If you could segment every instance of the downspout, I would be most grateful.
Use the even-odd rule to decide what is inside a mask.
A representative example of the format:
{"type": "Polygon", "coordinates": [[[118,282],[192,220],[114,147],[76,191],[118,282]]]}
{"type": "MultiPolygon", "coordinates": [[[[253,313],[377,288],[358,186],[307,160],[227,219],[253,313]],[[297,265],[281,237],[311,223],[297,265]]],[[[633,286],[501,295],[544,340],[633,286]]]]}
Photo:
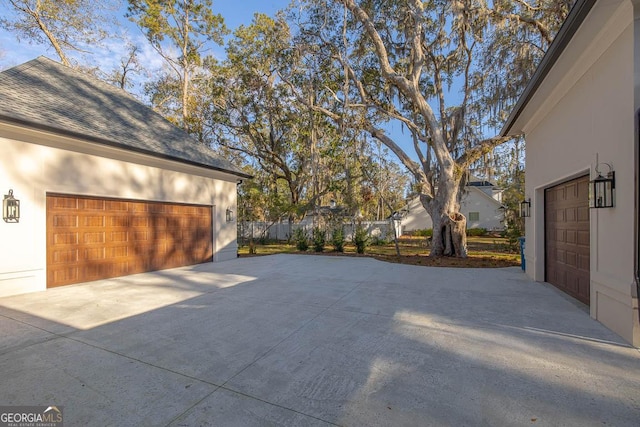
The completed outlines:
{"type": "MultiPolygon", "coordinates": [[[[638,301],[638,320],[640,323],[640,219],[638,213],[640,210],[640,186],[640,107],[636,113],[635,140],[635,166],[634,170],[636,191],[635,192],[635,207],[634,211],[635,223],[635,255],[634,259],[635,263],[636,298],[638,301]]],[[[640,31],[636,28],[636,32],[640,31]]]]}
{"type": "Polygon", "coordinates": [[[634,248],[635,254],[634,259],[636,292],[635,297],[638,302],[638,314],[640,323],[640,193],[640,92],[640,0],[633,0],[634,17],[633,22],[634,33],[633,44],[634,57],[633,61],[634,67],[634,101],[636,113],[635,118],[634,143],[635,164],[634,169],[634,184],[635,188],[634,195],[635,200],[634,209],[634,231],[635,243],[634,248]]]}

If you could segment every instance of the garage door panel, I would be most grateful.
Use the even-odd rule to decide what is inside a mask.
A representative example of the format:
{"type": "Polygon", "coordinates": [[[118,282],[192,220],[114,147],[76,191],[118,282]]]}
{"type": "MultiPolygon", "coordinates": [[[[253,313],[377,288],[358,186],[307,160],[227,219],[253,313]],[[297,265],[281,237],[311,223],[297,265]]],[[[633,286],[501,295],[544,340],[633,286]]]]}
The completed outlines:
{"type": "Polygon", "coordinates": [[[88,245],[95,244],[104,244],[106,241],[106,236],[104,231],[93,231],[89,232],[82,232],[82,239],[83,243],[88,245]]]}
{"type": "Polygon", "coordinates": [[[155,204],[147,206],[147,212],[154,214],[155,213],[163,214],[167,212],[168,208],[167,205],[161,204],[155,204]]]}
{"type": "Polygon", "coordinates": [[[57,214],[52,219],[53,225],[57,227],[74,228],[78,228],[78,219],[77,215],[73,215],[57,214]]]}
{"type": "Polygon", "coordinates": [[[588,175],[574,180],[545,190],[545,247],[546,281],[585,303],[589,305],[590,273],[590,238],[589,233],[590,227],[588,201],[588,175]]]}
{"type": "Polygon", "coordinates": [[[150,224],[149,218],[147,217],[137,215],[131,218],[131,227],[136,228],[142,228],[146,229],[149,228],[150,224]]]}
{"type": "Polygon", "coordinates": [[[79,200],[77,198],[67,197],[58,197],[51,199],[48,198],[48,209],[54,208],[57,209],[74,209],[72,210],[78,209],[78,204],[79,200]]]}
{"type": "Polygon", "coordinates": [[[581,223],[588,222],[589,220],[589,208],[588,206],[586,207],[579,207],[578,210],[578,221],[581,223]]]}
{"type": "Polygon", "coordinates": [[[48,287],[62,286],[64,284],[77,283],[80,276],[78,267],[48,267],[48,287]]]}
{"type": "Polygon", "coordinates": [[[47,195],[47,286],[51,287],[93,280],[212,261],[213,251],[212,207],[204,206],[122,200],[60,195],[47,195]]]}
{"type": "Polygon", "coordinates": [[[58,250],[54,251],[52,258],[53,263],[56,264],[74,263],[78,261],[79,257],[78,255],[79,251],[76,249],[72,249],[68,250],[58,250]]]}
{"type": "Polygon", "coordinates": [[[579,230],[577,234],[578,235],[577,244],[584,247],[588,247],[590,244],[590,232],[587,230],[579,230]]]}
{"type": "Polygon", "coordinates": [[[114,200],[110,199],[105,199],[104,202],[104,207],[105,211],[112,212],[127,212],[129,209],[129,203],[125,201],[114,200]]]}
{"type": "Polygon", "coordinates": [[[52,238],[55,245],[74,245],[78,243],[79,239],[79,232],[64,232],[62,233],[57,233],[53,234],[52,238]]]}
{"type": "Polygon", "coordinates": [[[577,278],[574,274],[568,273],[570,274],[567,274],[568,277],[566,285],[568,290],[573,293],[578,293],[578,289],[577,278]]]}
{"type": "Polygon", "coordinates": [[[111,247],[107,248],[107,257],[112,259],[119,258],[128,257],[129,255],[129,248],[126,246],[117,246],[115,247],[111,247]]]}
{"type": "Polygon", "coordinates": [[[112,231],[105,234],[109,237],[107,238],[107,242],[112,243],[121,243],[126,242],[130,239],[128,239],[128,234],[130,234],[126,231],[112,231]]]}
{"type": "Polygon", "coordinates": [[[120,215],[110,215],[109,214],[107,223],[110,228],[127,228],[130,226],[129,222],[129,218],[128,216],[120,215]]]}
{"type": "Polygon", "coordinates": [[[132,240],[135,242],[146,242],[150,240],[149,231],[146,231],[146,228],[145,231],[135,230],[131,232],[132,240]]]}
{"type": "Polygon", "coordinates": [[[104,260],[106,259],[106,255],[105,253],[106,251],[104,247],[98,247],[96,248],[88,248],[84,250],[84,255],[83,260],[86,261],[97,261],[104,260]]]}
{"type": "Polygon", "coordinates": [[[584,271],[589,271],[590,267],[590,257],[579,253],[578,258],[578,269],[584,271]]]}
{"type": "Polygon", "coordinates": [[[101,199],[81,199],[79,204],[81,209],[83,209],[89,211],[93,210],[104,211],[105,209],[105,200],[101,199]]]}
{"type": "Polygon", "coordinates": [[[99,228],[103,229],[106,224],[104,215],[83,215],[80,223],[82,227],[91,228],[99,228]]]}

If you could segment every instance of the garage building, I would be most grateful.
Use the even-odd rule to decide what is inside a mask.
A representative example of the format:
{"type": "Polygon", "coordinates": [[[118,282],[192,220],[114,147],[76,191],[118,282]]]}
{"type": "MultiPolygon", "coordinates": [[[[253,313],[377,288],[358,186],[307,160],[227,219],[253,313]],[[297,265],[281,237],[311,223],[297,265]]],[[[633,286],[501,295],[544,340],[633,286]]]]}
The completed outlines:
{"type": "Polygon", "coordinates": [[[640,288],[640,249],[639,245],[640,175],[640,0],[577,0],[570,13],[502,130],[502,135],[524,135],[526,140],[525,202],[530,205],[530,217],[526,218],[526,274],[534,280],[549,283],[589,310],[592,316],[636,347],[640,347],[640,315],[638,307],[638,295],[640,288]],[[607,182],[608,191],[597,196],[598,183],[607,182]]]}
{"type": "Polygon", "coordinates": [[[0,72],[0,196],[19,201],[19,219],[3,218],[0,227],[0,296],[43,290],[52,287],[169,268],[235,258],[237,253],[235,213],[238,182],[249,176],[121,89],[43,57],[0,72]]]}

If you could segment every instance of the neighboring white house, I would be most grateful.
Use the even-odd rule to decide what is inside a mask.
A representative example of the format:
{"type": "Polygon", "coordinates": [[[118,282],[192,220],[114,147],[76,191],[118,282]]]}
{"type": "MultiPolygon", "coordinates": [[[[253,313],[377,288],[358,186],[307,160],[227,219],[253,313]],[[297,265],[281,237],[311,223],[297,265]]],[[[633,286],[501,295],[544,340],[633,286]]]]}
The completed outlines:
{"type": "MultiPolygon", "coordinates": [[[[486,181],[474,180],[465,185],[465,193],[462,198],[461,202],[460,211],[467,219],[467,228],[483,228],[489,230],[504,230],[504,208],[501,202],[503,190],[497,188],[492,184],[486,181]]],[[[422,205],[418,197],[410,200],[407,206],[401,212],[402,218],[401,222],[402,232],[405,233],[423,229],[428,229],[432,228],[432,219],[422,205]]]]}
{"type": "Polygon", "coordinates": [[[589,306],[591,315],[635,346],[640,346],[640,328],[638,308],[638,125],[637,114],[640,102],[640,0],[578,0],[502,130],[503,135],[524,133],[526,140],[526,198],[531,200],[531,217],[526,219],[526,273],[535,280],[548,282],[589,306]],[[606,176],[610,166],[615,172],[615,207],[598,209],[589,207],[589,182],[597,176],[596,168],[606,176]]]}
{"type": "Polygon", "coordinates": [[[247,175],[125,92],[119,89],[46,58],[41,57],[0,73],[0,195],[8,196],[11,192],[20,202],[20,220],[0,220],[0,296],[43,290],[50,287],[173,267],[235,258],[237,253],[235,213],[238,181],[247,175]]]}

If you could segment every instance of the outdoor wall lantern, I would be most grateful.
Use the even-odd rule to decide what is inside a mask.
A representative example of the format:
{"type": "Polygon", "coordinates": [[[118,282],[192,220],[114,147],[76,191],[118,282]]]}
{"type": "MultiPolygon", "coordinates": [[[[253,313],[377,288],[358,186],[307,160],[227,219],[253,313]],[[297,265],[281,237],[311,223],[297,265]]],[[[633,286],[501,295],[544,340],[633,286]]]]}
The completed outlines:
{"type": "Polygon", "coordinates": [[[3,218],[5,222],[10,223],[14,222],[18,224],[20,217],[20,201],[14,198],[12,189],[10,189],[8,195],[4,195],[3,204],[3,218]]]}
{"type": "Polygon", "coordinates": [[[523,218],[532,216],[531,215],[531,198],[521,201],[520,204],[520,217],[524,217],[523,218]]]}
{"type": "Polygon", "coordinates": [[[234,220],[233,211],[230,209],[226,209],[226,222],[232,222],[234,220]]]}
{"type": "Polygon", "coordinates": [[[609,208],[614,207],[615,172],[609,164],[605,163],[600,163],[596,165],[595,170],[597,174],[596,178],[590,181],[589,186],[590,197],[589,198],[591,208],[609,208]],[[599,166],[605,165],[610,169],[604,177],[599,169],[599,166]]]}

